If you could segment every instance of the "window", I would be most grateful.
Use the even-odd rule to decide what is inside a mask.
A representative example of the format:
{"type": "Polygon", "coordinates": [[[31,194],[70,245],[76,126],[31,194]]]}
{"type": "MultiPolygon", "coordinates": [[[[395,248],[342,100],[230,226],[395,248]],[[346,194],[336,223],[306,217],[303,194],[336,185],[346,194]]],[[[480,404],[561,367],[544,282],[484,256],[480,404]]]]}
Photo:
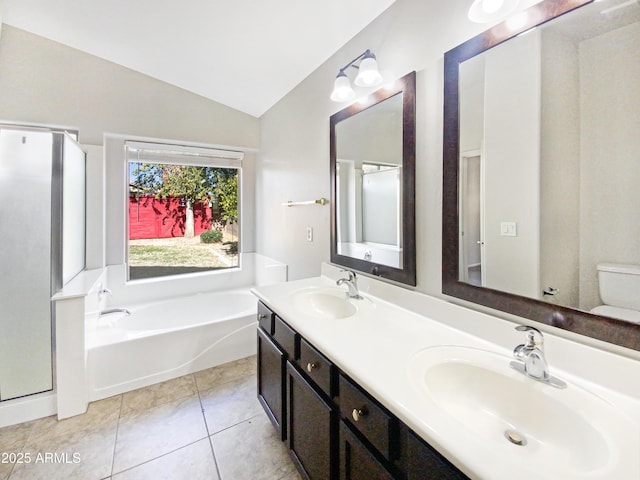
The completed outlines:
{"type": "Polygon", "coordinates": [[[126,141],[126,150],[128,165],[128,279],[134,280],[239,267],[240,213],[239,207],[242,153],[206,148],[126,141]]]}

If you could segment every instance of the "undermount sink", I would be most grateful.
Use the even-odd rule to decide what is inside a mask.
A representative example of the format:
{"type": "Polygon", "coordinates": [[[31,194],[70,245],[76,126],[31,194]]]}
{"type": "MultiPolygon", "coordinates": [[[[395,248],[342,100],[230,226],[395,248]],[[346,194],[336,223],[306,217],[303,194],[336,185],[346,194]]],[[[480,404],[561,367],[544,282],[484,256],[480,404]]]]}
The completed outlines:
{"type": "Polygon", "coordinates": [[[303,313],[312,317],[322,319],[338,319],[350,317],[354,315],[360,310],[371,306],[371,301],[365,298],[361,299],[350,299],[344,289],[327,287],[328,288],[319,288],[312,287],[299,290],[293,293],[292,298],[294,306],[303,313]]]}
{"type": "Polygon", "coordinates": [[[569,479],[586,478],[629,478],[628,466],[623,465],[625,455],[637,455],[639,445],[637,427],[630,426],[629,419],[599,397],[571,383],[566,389],[559,389],[533,380],[509,367],[510,358],[493,352],[469,347],[442,346],[425,349],[414,356],[409,367],[409,376],[414,387],[436,414],[439,427],[450,434],[454,432],[472,442],[471,448],[487,449],[504,459],[503,455],[522,464],[522,468],[535,468],[541,478],[558,478],[569,479]]]}

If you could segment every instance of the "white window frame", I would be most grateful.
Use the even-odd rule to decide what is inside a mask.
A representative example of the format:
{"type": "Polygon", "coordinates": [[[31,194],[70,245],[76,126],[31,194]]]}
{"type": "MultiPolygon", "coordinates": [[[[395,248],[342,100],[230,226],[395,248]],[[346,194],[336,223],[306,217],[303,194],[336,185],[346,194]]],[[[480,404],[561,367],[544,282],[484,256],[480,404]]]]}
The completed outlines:
{"type": "Polygon", "coordinates": [[[226,273],[230,271],[242,269],[243,235],[242,223],[243,167],[244,152],[217,148],[158,142],[133,140],[124,140],[125,160],[124,164],[126,169],[125,177],[126,212],[124,217],[125,225],[125,250],[126,282],[131,283],[156,281],[171,277],[178,277],[197,276],[226,273]],[[141,279],[130,279],[129,268],[129,218],[128,211],[129,189],[129,162],[211,167],[228,168],[236,168],[238,172],[238,239],[237,266],[218,270],[211,270],[166,276],[160,276],[141,279]]]}

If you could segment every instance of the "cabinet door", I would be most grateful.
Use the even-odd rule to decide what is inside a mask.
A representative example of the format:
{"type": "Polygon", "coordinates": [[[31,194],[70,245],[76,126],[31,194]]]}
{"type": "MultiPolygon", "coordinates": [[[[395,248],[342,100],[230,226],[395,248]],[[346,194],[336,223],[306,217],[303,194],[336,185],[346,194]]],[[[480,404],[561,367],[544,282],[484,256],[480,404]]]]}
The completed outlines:
{"type": "Polygon", "coordinates": [[[398,456],[398,423],[396,418],[359,386],[346,378],[342,373],[339,378],[340,403],[341,417],[348,420],[348,423],[376,448],[378,452],[384,456],[387,461],[394,461],[398,456]]]}
{"type": "Polygon", "coordinates": [[[468,477],[461,472],[434,449],[411,431],[407,432],[407,480],[468,480],[468,477]]]}
{"type": "Polygon", "coordinates": [[[356,436],[350,429],[345,422],[340,421],[340,480],[392,480],[394,478],[380,462],[375,457],[371,452],[356,436]]]}
{"type": "Polygon", "coordinates": [[[285,371],[286,357],[284,353],[261,328],[258,328],[257,349],[257,359],[258,363],[257,374],[258,380],[257,384],[258,392],[258,398],[272,423],[280,435],[283,441],[286,437],[286,406],[284,401],[286,397],[285,392],[285,371]]]}
{"type": "Polygon", "coordinates": [[[290,453],[307,479],[312,480],[332,480],[338,478],[335,473],[336,463],[334,459],[335,443],[333,439],[335,435],[336,413],[326,401],[296,369],[291,363],[287,362],[288,394],[288,422],[289,427],[288,436],[290,453]]]}

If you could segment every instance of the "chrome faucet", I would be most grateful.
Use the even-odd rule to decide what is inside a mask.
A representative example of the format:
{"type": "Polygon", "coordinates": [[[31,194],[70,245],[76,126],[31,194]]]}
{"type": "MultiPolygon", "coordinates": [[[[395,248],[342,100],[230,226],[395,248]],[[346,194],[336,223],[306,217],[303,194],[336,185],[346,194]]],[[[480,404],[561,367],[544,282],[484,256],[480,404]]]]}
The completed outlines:
{"type": "Polygon", "coordinates": [[[348,270],[342,270],[340,271],[348,273],[348,278],[341,278],[336,281],[336,285],[340,286],[344,284],[347,286],[348,290],[347,294],[349,298],[354,299],[361,299],[363,298],[359,293],[357,285],[357,277],[355,272],[348,270]]]}
{"type": "Polygon", "coordinates": [[[550,375],[547,362],[544,353],[544,338],[542,333],[536,328],[529,326],[521,325],[514,328],[518,331],[526,332],[527,336],[526,343],[516,346],[513,353],[518,362],[510,361],[510,366],[530,378],[550,385],[559,388],[566,388],[566,383],[559,379],[550,375]]]}

